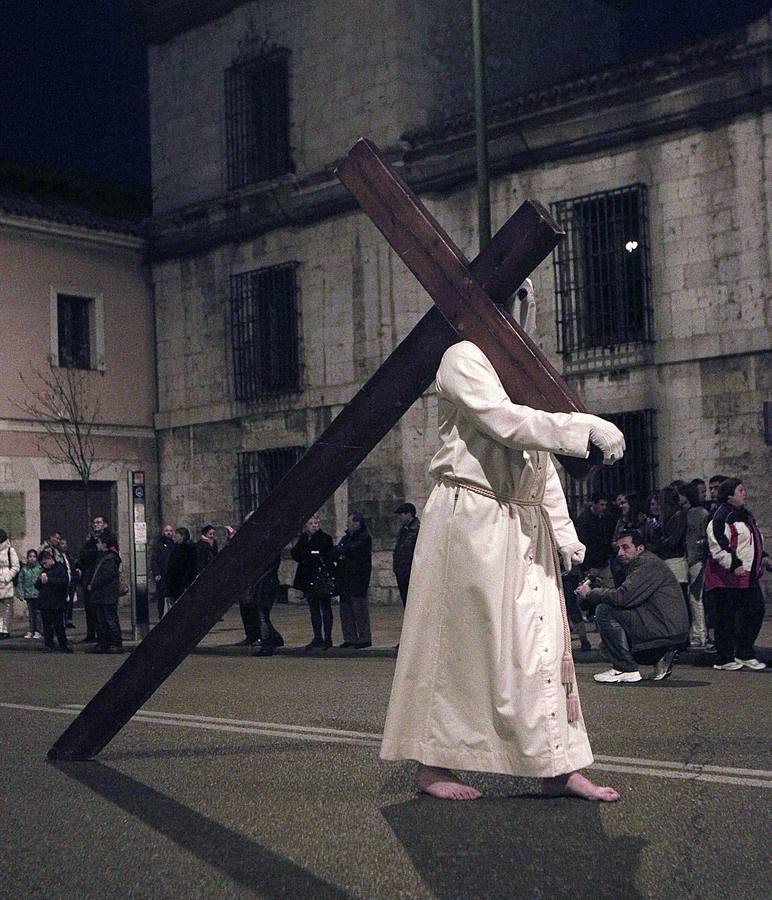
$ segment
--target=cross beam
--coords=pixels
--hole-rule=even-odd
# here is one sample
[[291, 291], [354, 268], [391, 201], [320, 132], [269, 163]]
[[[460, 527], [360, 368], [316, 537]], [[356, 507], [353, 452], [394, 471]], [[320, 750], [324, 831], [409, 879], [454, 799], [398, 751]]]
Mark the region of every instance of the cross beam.
[[[339, 175], [430, 293], [437, 306], [427, 313], [204, 571], [77, 716], [48, 751], [49, 760], [87, 760], [99, 753], [190, 653], [232, 604], [233, 598], [243, 594], [276, 556], [431, 384], [443, 352], [461, 336], [478, 341], [495, 366], [512, 398], [526, 404], [533, 397], [542, 408], [567, 411], [584, 409], [513, 320], [496, 309], [493, 301], [503, 302], [554, 248], [563, 234], [540, 205], [527, 200], [470, 265], [371, 142], [359, 141], [339, 166]], [[588, 471], [588, 462], [581, 461], [575, 472]], [[537, 381], [536, 393], [531, 393], [530, 376]]]

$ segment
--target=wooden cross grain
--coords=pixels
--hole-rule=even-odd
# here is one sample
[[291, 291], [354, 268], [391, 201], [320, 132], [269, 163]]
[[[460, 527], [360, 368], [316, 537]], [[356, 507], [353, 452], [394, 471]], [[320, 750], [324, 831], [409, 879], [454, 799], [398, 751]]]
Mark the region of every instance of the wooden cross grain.
[[[361, 139], [337, 168], [339, 177], [433, 298], [435, 305], [407, 336], [177, 602], [77, 716], [47, 753], [50, 760], [87, 760], [98, 754], [205, 636], [237, 597], [268, 569], [271, 560], [297, 535], [306, 520], [315, 513], [430, 385], [445, 349], [462, 338], [476, 342], [490, 359], [514, 402], [554, 411], [585, 411], [581, 403], [514, 320], [494, 304], [504, 302], [557, 244], [563, 233], [540, 204], [526, 200], [473, 263], [469, 263], [372, 143]], [[560, 459], [576, 476], [586, 475], [595, 460]]]

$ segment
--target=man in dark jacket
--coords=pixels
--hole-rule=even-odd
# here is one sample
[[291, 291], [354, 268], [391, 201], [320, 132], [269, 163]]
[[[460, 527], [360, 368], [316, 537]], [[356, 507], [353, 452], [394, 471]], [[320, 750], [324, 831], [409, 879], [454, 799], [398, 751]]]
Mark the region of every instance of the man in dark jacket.
[[104, 516], [98, 515], [92, 519], [92, 530], [80, 553], [79, 560], [80, 577], [83, 593], [83, 601], [86, 620], [86, 634], [81, 643], [93, 643], [97, 641], [97, 611], [89, 590], [89, 586], [99, 555], [96, 545], [96, 541], [100, 534], [108, 529], [108, 524]]
[[416, 543], [420, 527], [420, 521], [416, 515], [416, 507], [411, 503], [407, 502], [400, 504], [394, 511], [399, 517], [401, 526], [397, 538], [393, 554], [393, 569], [404, 608], [407, 599], [412, 562]]
[[617, 540], [618, 558], [626, 571], [626, 578], [619, 588], [592, 588], [585, 582], [578, 587], [576, 593], [586, 603], [595, 607], [595, 620], [614, 668], [594, 676], [594, 680], [603, 683], [627, 683], [641, 681], [641, 676], [635, 655], [655, 665], [654, 680], [662, 680], [670, 675], [677, 650], [688, 642], [689, 621], [686, 603], [678, 581], [663, 560], [647, 550], [639, 531], [631, 530], [620, 533]]
[[586, 510], [577, 517], [576, 530], [579, 541], [586, 547], [582, 568], [583, 573], [592, 579], [594, 583], [601, 587], [612, 587], [614, 583], [609, 563], [612, 552], [612, 539], [616, 520], [615, 516], [609, 513], [607, 498], [599, 494], [594, 494]]
[[163, 528], [154, 545], [151, 560], [151, 571], [155, 587], [155, 596], [157, 607], [158, 621], [163, 617], [164, 609], [164, 600], [166, 596], [165, 578], [169, 560], [174, 544], [173, 536], [174, 532], [172, 525], [166, 524]]
[[123, 653], [122, 637], [118, 614], [118, 604], [120, 589], [120, 580], [119, 576], [121, 561], [116, 545], [116, 539], [109, 531], [102, 531], [96, 539], [96, 545], [98, 556], [89, 584], [89, 593], [97, 613], [97, 632], [98, 644], [89, 652], [98, 653]]
[[64, 614], [67, 603], [67, 592], [69, 584], [69, 577], [65, 565], [61, 562], [55, 561], [51, 550], [43, 549], [38, 557], [42, 570], [35, 584], [38, 591], [37, 606], [41, 613], [43, 622], [44, 648], [45, 652], [54, 652], [54, 634], [56, 634], [61, 652], [69, 653], [73, 652], [67, 641], [64, 622]]
[[357, 512], [351, 512], [347, 519], [347, 530], [334, 549], [334, 560], [336, 565], [335, 578], [340, 599], [340, 612], [341, 624], [344, 640], [340, 647], [362, 649], [372, 646], [369, 611], [367, 596], [372, 570], [372, 540], [363, 517]]

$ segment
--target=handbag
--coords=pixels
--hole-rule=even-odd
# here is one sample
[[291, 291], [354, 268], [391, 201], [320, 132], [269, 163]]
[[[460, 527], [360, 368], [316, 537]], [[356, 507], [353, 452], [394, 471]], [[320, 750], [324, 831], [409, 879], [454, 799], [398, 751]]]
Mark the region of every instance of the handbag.
[[310, 583], [310, 587], [313, 594], [329, 596], [336, 596], [337, 593], [334, 576], [325, 562], [321, 560], [317, 573]]

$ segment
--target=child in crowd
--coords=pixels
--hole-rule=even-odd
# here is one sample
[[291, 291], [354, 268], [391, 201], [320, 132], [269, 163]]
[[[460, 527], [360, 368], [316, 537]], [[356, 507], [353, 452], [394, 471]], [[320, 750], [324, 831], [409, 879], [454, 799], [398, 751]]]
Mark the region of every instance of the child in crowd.
[[56, 634], [60, 650], [66, 653], [73, 653], [72, 648], [68, 643], [65, 630], [64, 617], [67, 601], [67, 591], [69, 584], [69, 579], [65, 565], [55, 560], [50, 550], [42, 550], [39, 556], [42, 571], [36, 582], [38, 593], [38, 604], [43, 619], [44, 650], [52, 653], [54, 649], [54, 634]]
[[37, 550], [29, 549], [26, 555], [26, 561], [21, 567], [18, 578], [18, 594], [27, 603], [28, 619], [28, 632], [24, 635], [25, 639], [42, 639], [42, 617], [38, 605], [38, 591], [36, 583], [41, 574], [42, 569], [38, 561]]

